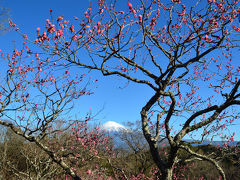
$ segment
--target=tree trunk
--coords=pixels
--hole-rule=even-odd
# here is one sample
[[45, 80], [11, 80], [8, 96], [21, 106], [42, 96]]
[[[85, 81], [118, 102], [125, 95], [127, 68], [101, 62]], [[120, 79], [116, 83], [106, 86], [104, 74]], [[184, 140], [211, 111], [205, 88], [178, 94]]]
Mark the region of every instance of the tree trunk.
[[172, 180], [173, 176], [173, 167], [166, 169], [166, 171], [164, 172], [162, 172], [161, 180]]

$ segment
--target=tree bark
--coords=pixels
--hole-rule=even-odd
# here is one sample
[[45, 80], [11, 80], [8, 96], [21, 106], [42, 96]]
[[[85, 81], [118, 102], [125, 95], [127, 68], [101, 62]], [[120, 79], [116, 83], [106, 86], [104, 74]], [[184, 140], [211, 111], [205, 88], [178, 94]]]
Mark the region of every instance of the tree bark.
[[173, 176], [173, 167], [169, 167], [171, 168], [166, 169], [166, 171], [162, 173], [162, 175], [161, 180], [172, 180]]

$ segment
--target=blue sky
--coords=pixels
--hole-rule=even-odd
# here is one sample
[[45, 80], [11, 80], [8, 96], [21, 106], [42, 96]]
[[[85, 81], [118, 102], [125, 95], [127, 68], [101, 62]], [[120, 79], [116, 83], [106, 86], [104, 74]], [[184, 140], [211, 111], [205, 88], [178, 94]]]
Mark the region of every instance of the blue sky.
[[[75, 105], [82, 108], [75, 111], [73, 115], [81, 113], [84, 118], [85, 112], [89, 111], [91, 106], [93, 113], [102, 110], [100, 114], [96, 118], [101, 120], [101, 124], [107, 121], [115, 121], [121, 123], [128, 121], [134, 121], [139, 120], [141, 107], [145, 104], [147, 100], [153, 93], [153, 91], [144, 85], [131, 84], [125, 88], [118, 88], [121, 87], [125, 87], [126, 81], [119, 77], [109, 77], [105, 78], [100, 75], [102, 74], [96, 74], [94, 78], [98, 78], [98, 87], [93, 95], [84, 97]], [[46, 18], [49, 18], [49, 8], [53, 9], [53, 14], [57, 17], [62, 14], [67, 19], [73, 19], [74, 15], [80, 17], [89, 5], [89, 0], [73, 0], [69, 1], [63, 0], [55, 1], [57, 0], [43, 0], [39, 1], [25, 0], [20, 1], [18, 0], [10, 0], [12, 1], [3, 0], [1, 4], [4, 7], [10, 9], [10, 18], [18, 25], [23, 33], [34, 36], [37, 27], [44, 27]], [[15, 32], [9, 32], [0, 36], [0, 49], [4, 50], [8, 49], [12, 49], [13, 43], [11, 41], [22, 42], [22, 38]]]
[[[102, 109], [101, 113], [96, 118], [100, 120], [101, 124], [107, 121], [115, 121], [122, 124], [129, 121], [133, 122], [140, 119], [140, 110], [154, 93], [148, 86], [131, 83], [126, 87], [124, 86], [128, 82], [119, 77], [102, 77], [100, 73], [94, 73], [93, 75], [99, 80], [98, 87], [93, 95], [84, 97], [76, 103], [77, 109], [73, 112], [73, 116], [80, 114], [83, 118], [85, 114], [91, 107], [95, 113]], [[9, 8], [10, 12], [10, 18], [18, 25], [22, 32], [23, 32], [29, 36], [34, 36], [37, 27], [44, 27], [46, 18], [49, 18], [49, 9], [53, 9], [53, 15], [57, 17], [63, 14], [66, 19], [74, 20], [74, 16], [80, 17], [89, 5], [89, 0], [43, 0], [39, 1], [29, 0], [2, 0], [1, 3], [2, 7]], [[8, 32], [0, 36], [0, 49], [7, 51], [8, 49], [12, 49], [13, 43], [11, 41], [22, 42], [22, 38], [15, 32]], [[118, 88], [120, 87], [124, 87], [126, 88]], [[126, 0], [123, 1], [127, 3]]]

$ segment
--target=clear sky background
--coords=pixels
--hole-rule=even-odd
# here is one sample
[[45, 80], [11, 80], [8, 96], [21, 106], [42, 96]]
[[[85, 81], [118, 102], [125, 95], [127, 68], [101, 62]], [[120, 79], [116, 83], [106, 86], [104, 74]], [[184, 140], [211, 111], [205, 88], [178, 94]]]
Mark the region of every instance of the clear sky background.
[[[154, 92], [146, 86], [133, 83], [131, 83], [125, 88], [127, 81], [119, 77], [114, 76], [110, 77], [104, 77], [99, 73], [93, 73], [95, 79], [98, 79], [98, 89], [96, 89], [94, 94], [90, 96], [86, 96], [80, 99], [77, 103], [78, 110], [74, 111], [75, 114], [80, 114], [80, 117], [84, 117], [85, 114], [91, 107], [94, 113], [102, 110], [100, 114], [96, 117], [100, 120], [101, 124], [110, 121], [114, 121], [123, 124], [128, 121], [133, 122], [140, 119], [140, 113], [141, 109]], [[44, 27], [47, 18], [49, 18], [49, 9], [53, 9], [53, 14], [56, 18], [62, 14], [66, 19], [73, 20], [75, 15], [80, 18], [89, 5], [89, 0], [13, 0], [2, 0], [0, 3], [1, 6], [10, 10], [9, 14], [14, 23], [18, 25], [22, 32], [34, 38], [37, 27]], [[22, 38], [15, 32], [8, 32], [0, 36], [0, 49], [4, 50], [5, 52], [13, 47], [13, 40], [22, 43]], [[126, 7], [128, 1], [124, 0], [122, 6]], [[237, 135], [237, 139], [239, 139], [239, 132]], [[236, 130], [237, 130], [237, 127], [232, 127]], [[96, 0], [92, 1], [96, 3]]]
[[[98, 89], [95, 90], [94, 94], [90, 96], [82, 97], [76, 105], [79, 107], [75, 114], [80, 112], [82, 116], [91, 108], [92, 108], [93, 113], [100, 111], [102, 112], [95, 118], [100, 119], [103, 124], [108, 121], [115, 121], [119, 123], [130, 121], [132, 122], [140, 119], [140, 112], [141, 108], [153, 94], [153, 91], [145, 85], [137, 85], [132, 83], [125, 88], [127, 81], [119, 77], [102, 77], [102, 75], [96, 73], [94, 78], [98, 79]], [[30, 36], [35, 37], [37, 27], [45, 27], [46, 19], [50, 17], [49, 9], [53, 9], [53, 15], [57, 16], [64, 15], [65, 19], [73, 20], [75, 16], [80, 17], [85, 12], [89, 5], [89, 0], [43, 0], [39, 1], [27, 0], [2, 0], [0, 5], [10, 10], [9, 14], [11, 19], [17, 24], [21, 31]], [[22, 38], [15, 32], [10, 32], [0, 35], [0, 49], [4, 50], [5, 52], [13, 47], [12, 41], [14, 40], [21, 43], [23, 42]]]

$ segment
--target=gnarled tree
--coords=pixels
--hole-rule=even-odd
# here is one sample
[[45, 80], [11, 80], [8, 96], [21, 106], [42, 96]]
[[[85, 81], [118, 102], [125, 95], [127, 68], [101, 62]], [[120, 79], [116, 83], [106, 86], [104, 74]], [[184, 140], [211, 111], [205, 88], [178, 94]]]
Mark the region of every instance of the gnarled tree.
[[[235, 108], [240, 105], [239, 76], [240, 67], [237, 67], [237, 60], [234, 56], [235, 49], [238, 48], [239, 22], [239, 0], [209, 0], [193, 2], [176, 0], [167, 1], [153, 0], [139, 0], [133, 3], [125, 1], [126, 8], [121, 10], [120, 1], [99, 0], [96, 12], [94, 7], [89, 7], [82, 18], [78, 19], [72, 24], [61, 16], [53, 22], [46, 20], [46, 30], [42, 32], [38, 27], [37, 32], [37, 37], [34, 43], [42, 48], [41, 52], [47, 54], [51, 58], [48, 63], [55, 61], [66, 66], [71, 65], [99, 71], [105, 76], [117, 75], [131, 82], [146, 85], [155, 92], [140, 112], [143, 133], [149, 145], [153, 159], [159, 169], [161, 179], [172, 179], [174, 168], [180, 160], [178, 154], [181, 149], [190, 154], [188, 161], [192, 159], [208, 161], [216, 167], [223, 179], [226, 179], [223, 169], [213, 157], [195, 152], [185, 144], [183, 138], [188, 137], [194, 138], [194, 143], [201, 142], [207, 138], [219, 135], [235, 121], [239, 115], [239, 109]], [[162, 159], [159, 154], [158, 141], [160, 136], [166, 137], [170, 148], [166, 160]], [[233, 139], [234, 134], [230, 135], [229, 140]], [[80, 54], [89, 54], [87, 58]]]

